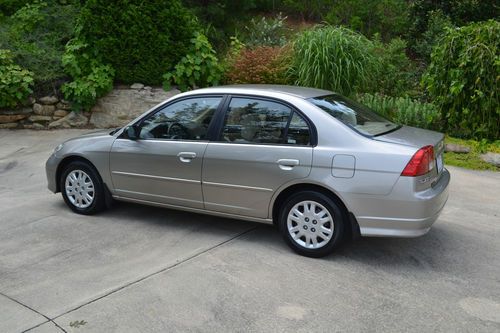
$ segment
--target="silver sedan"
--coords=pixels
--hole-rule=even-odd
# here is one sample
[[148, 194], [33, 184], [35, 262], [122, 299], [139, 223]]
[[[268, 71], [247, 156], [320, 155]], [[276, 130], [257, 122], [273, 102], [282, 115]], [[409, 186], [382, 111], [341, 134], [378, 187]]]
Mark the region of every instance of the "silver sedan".
[[61, 192], [66, 203], [75, 213], [92, 214], [109, 207], [113, 199], [277, 225], [288, 245], [302, 255], [317, 257], [329, 254], [347, 237], [373, 236], [415, 237], [427, 233], [445, 205], [448, 195], [449, 173], [443, 166], [443, 135], [436, 132], [394, 124], [354, 101], [329, 91], [289, 86], [248, 85], [207, 88], [180, 94], [151, 109], [123, 128], [92, 133], [69, 140], [56, 147], [46, 164], [48, 187], [54, 193]]

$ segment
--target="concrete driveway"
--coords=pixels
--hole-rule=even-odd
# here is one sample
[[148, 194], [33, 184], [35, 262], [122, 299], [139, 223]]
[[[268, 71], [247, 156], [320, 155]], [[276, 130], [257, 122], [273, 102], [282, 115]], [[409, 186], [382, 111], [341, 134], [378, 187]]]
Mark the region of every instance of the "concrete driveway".
[[165, 332], [188, 331], [225, 332], [358, 332], [362, 331], [397, 332], [403, 331], [484, 332], [500, 331], [500, 173], [469, 171], [453, 167], [450, 199], [442, 215], [428, 235], [415, 239], [363, 239], [348, 244], [334, 254], [324, 259], [311, 259], [298, 256], [286, 247], [277, 231], [270, 226], [128, 204], [117, 204], [110, 210], [97, 216], [85, 217], [74, 214], [65, 206], [60, 195], [51, 194], [46, 188], [44, 164], [52, 149], [63, 139], [83, 133], [76, 130], [52, 131], [3, 131], [0, 136], [0, 332]]

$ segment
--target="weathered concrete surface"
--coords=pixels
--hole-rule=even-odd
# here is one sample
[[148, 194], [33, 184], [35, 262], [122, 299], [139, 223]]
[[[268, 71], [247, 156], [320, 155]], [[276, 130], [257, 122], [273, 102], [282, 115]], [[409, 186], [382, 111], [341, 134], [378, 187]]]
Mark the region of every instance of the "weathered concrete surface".
[[0, 130], [0, 294], [0, 332], [18, 332], [34, 326], [33, 332], [89, 332], [258, 331], [366, 331], [393, 332], [406, 331], [500, 332], [500, 241], [500, 173], [469, 171], [453, 167], [450, 199], [442, 215], [428, 235], [415, 239], [364, 239], [347, 245], [328, 258], [315, 260], [295, 255], [285, 246], [276, 230], [268, 226], [128, 204], [120, 204], [100, 215], [89, 217], [75, 215], [66, 208], [59, 195], [53, 195], [45, 189], [44, 161], [61, 139], [83, 133], [76, 130], [45, 132]]
[[9, 330], [14, 332], [19, 331], [23, 331], [29, 329], [35, 325], [49, 321], [46, 318], [30, 309], [5, 296], [0, 293], [0, 331], [5, 332]]

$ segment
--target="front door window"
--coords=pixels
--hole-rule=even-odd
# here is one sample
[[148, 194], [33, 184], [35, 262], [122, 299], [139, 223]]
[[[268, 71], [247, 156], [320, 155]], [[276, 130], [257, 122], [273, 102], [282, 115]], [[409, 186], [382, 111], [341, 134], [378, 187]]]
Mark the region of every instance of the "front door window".
[[218, 106], [222, 98], [220, 97], [202, 97], [196, 98], [186, 99], [167, 106], [164, 108], [143, 120], [140, 126], [140, 139], [155, 139], [178, 140], [207, 140], [207, 134], [209, 125]]

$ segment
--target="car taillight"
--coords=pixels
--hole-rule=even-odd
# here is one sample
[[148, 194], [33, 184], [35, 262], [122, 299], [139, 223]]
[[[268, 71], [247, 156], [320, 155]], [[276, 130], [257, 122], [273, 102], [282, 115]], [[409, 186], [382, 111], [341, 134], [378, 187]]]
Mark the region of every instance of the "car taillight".
[[432, 170], [435, 164], [434, 150], [432, 144], [427, 146], [423, 147], [416, 152], [406, 166], [401, 175], [404, 176], [414, 177], [423, 175], [427, 173]]

